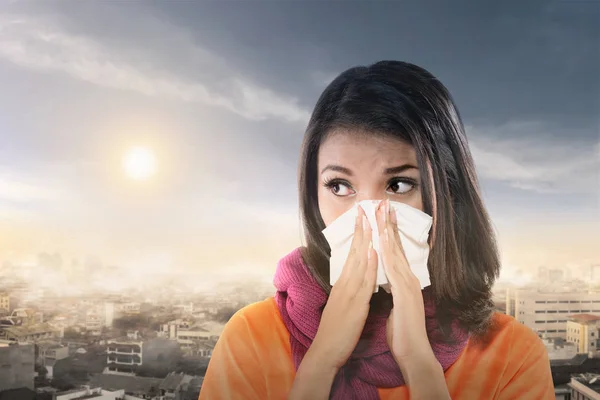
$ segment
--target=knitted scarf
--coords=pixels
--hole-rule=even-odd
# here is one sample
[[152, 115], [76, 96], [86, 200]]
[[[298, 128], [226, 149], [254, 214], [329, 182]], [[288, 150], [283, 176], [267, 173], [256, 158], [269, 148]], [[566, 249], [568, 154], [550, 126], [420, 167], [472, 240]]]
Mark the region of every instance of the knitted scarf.
[[[391, 309], [369, 312], [364, 328], [357, 346], [344, 366], [340, 369], [333, 382], [330, 398], [335, 400], [344, 399], [359, 399], [363, 400], [378, 399], [377, 387], [390, 388], [400, 386], [405, 383], [399, 367], [393, 357], [386, 340], [386, 322]], [[274, 284], [277, 290], [275, 298], [281, 317], [289, 332], [294, 365], [297, 370], [301, 362], [317, 333], [322, 312], [328, 297], [313, 277], [304, 263], [300, 249], [296, 249], [279, 261], [274, 279]], [[453, 336], [456, 344], [448, 344], [435, 339], [438, 335], [433, 298], [430, 287], [423, 289], [427, 332], [433, 352], [445, 371], [455, 362], [466, 345], [469, 337], [467, 332], [459, 328], [457, 323], [453, 324]]]

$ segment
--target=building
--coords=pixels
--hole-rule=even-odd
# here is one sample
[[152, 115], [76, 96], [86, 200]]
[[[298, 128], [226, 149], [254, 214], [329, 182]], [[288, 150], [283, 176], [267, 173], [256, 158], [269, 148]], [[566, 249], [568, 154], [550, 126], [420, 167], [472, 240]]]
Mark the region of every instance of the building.
[[199, 394], [203, 381], [203, 377], [195, 377], [188, 383], [186, 388], [184, 388], [184, 392], [182, 393], [181, 400], [196, 400], [199, 398]]
[[17, 325], [13, 326], [3, 327], [0, 330], [0, 340], [5, 340], [22, 343], [27, 342], [35, 343], [42, 340], [52, 339], [58, 336], [59, 330], [48, 323], [41, 323], [39, 324]]
[[211, 358], [214, 348], [216, 344], [216, 340], [209, 339], [208, 341], [204, 341], [196, 343], [192, 350], [190, 355], [198, 356], [206, 358]]
[[12, 320], [18, 324], [30, 324], [43, 323], [43, 313], [34, 310], [30, 308], [15, 308], [12, 312], [8, 318]]
[[596, 354], [600, 341], [598, 337], [598, 325], [600, 321], [600, 316], [598, 316], [587, 314], [578, 314], [570, 317], [569, 318], [566, 325], [567, 333], [567, 341], [576, 344], [578, 353], [589, 353]]
[[558, 292], [542, 291], [534, 289], [521, 289], [509, 288], [506, 292], [506, 313], [514, 317], [521, 323], [529, 327], [540, 336], [546, 334], [546, 337], [558, 337], [566, 339], [567, 335], [567, 323], [569, 316], [576, 314], [596, 314], [600, 316], [600, 292]]
[[126, 375], [135, 376], [138, 370], [141, 366], [156, 367], [174, 367], [180, 354], [179, 346], [176, 342], [163, 338], [144, 339], [140, 337], [138, 331], [128, 332], [128, 336], [120, 339], [108, 341], [107, 354], [107, 365], [103, 373], [109, 374]]
[[179, 319], [162, 325], [160, 329], [159, 335], [168, 339], [177, 341], [183, 350], [189, 350], [194, 348], [196, 344], [204, 342], [215, 341], [219, 338], [225, 325], [211, 321], [200, 323]]
[[0, 311], [4, 309], [7, 314], [10, 313], [10, 295], [6, 292], [0, 292]]
[[22, 344], [6, 341], [0, 341], [0, 392], [5, 390], [25, 388], [34, 390], [34, 378], [35, 352], [33, 344]]
[[571, 359], [565, 360], [550, 360], [550, 365], [553, 382], [555, 387], [567, 387], [566, 385], [570, 383], [573, 376], [581, 376], [587, 374], [600, 374], [600, 358], [590, 358], [588, 354], [578, 354]]
[[0, 400], [39, 400], [39, 397], [35, 390], [27, 388], [19, 388], [17, 389], [11, 389], [3, 391], [0, 391]]
[[571, 400], [571, 390], [567, 383], [562, 385], [556, 385], [554, 386], [555, 396], [555, 400]]
[[187, 387], [194, 377], [189, 375], [186, 375], [182, 373], [177, 373], [173, 372], [168, 374], [159, 386], [160, 393], [164, 396], [164, 400], [181, 400], [182, 393]]
[[105, 302], [104, 307], [105, 321], [105, 326], [109, 328], [113, 326], [114, 319], [117, 317], [116, 314], [115, 307], [114, 303], [110, 302]]
[[91, 387], [87, 385], [80, 388], [62, 392], [55, 393], [54, 400], [120, 400], [124, 399], [131, 400], [143, 400], [142, 397], [125, 396], [125, 390], [121, 389], [121, 390], [112, 391], [104, 390], [100, 387]]
[[580, 374], [579, 376], [571, 378], [571, 382], [566, 385], [570, 390], [569, 396], [562, 397], [566, 400], [600, 400], [600, 375], [592, 374]]
[[105, 324], [105, 315], [97, 312], [95, 310], [91, 310], [86, 312], [85, 323], [85, 330], [93, 335], [100, 335]]
[[116, 305], [116, 311], [123, 315], [139, 315], [141, 311], [141, 304], [138, 302], [130, 302], [126, 303], [122, 303]]
[[548, 354], [550, 360], [562, 360], [571, 359], [578, 354], [578, 346], [574, 343], [565, 341], [565, 339], [559, 338], [550, 338], [544, 337], [543, 341], [546, 347]]
[[69, 347], [61, 345], [56, 342], [52, 341], [45, 342], [40, 342], [37, 344], [38, 348], [38, 358], [37, 362], [41, 365], [45, 367], [47, 371], [47, 378], [52, 379], [54, 375], [54, 366], [56, 362], [65, 358], [69, 357]]
[[138, 366], [142, 366], [143, 352], [143, 341], [138, 336], [137, 332], [134, 334], [124, 338], [111, 340], [108, 341], [107, 352], [107, 366], [104, 373], [113, 374], [135, 375]]
[[194, 303], [190, 302], [191, 303], [174, 305], [173, 308], [175, 313], [188, 315], [193, 314], [194, 310]]
[[102, 374], [92, 375], [90, 384], [97, 391], [102, 388], [103, 392], [110, 391], [122, 390], [124, 394], [123, 398], [127, 400], [138, 398], [168, 400], [197, 400], [202, 382], [202, 378], [183, 374], [184, 373], [170, 373], [163, 379], [130, 376], [110, 375]]
[[90, 378], [89, 385], [93, 387], [101, 387], [105, 390], [115, 391], [118, 390], [124, 390], [126, 395], [150, 399], [156, 396], [160, 393], [158, 388], [164, 379], [133, 376], [129, 376], [109, 374], [93, 374]]

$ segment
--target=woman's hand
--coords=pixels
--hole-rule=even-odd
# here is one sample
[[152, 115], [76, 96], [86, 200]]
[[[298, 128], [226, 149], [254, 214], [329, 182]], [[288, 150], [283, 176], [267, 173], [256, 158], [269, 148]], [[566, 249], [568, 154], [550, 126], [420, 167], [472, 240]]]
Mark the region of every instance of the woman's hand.
[[310, 353], [318, 354], [317, 358], [327, 366], [337, 372], [346, 362], [355, 348], [363, 330], [370, 307], [370, 301], [375, 287], [378, 261], [376, 253], [372, 246], [372, 231], [363, 209], [358, 206], [358, 215], [356, 221], [354, 235], [350, 252], [339, 279], [333, 286], [326, 305], [324, 309], [316, 336], [309, 350]]
[[390, 285], [394, 304], [387, 322], [387, 342], [393, 355], [401, 370], [406, 384], [410, 387], [411, 399], [451, 399], [446, 383], [442, 367], [436, 358], [428, 340], [425, 317], [424, 301], [419, 280], [412, 272], [405, 256], [397, 226], [396, 213], [390, 209], [389, 199], [381, 202], [377, 210], [377, 218], [380, 241], [381, 256]]
[[346, 362], [354, 350], [362, 333], [370, 307], [370, 301], [375, 287], [378, 261], [376, 253], [372, 246], [372, 231], [363, 209], [359, 206], [351, 249], [339, 279], [333, 286], [322, 316], [316, 336], [299, 366], [289, 397], [290, 400], [308, 399], [313, 400], [328, 399], [334, 379], [338, 371]]
[[437, 362], [427, 336], [424, 305], [420, 282], [411, 270], [404, 253], [397, 226], [396, 213], [390, 209], [389, 200], [385, 200], [380, 203], [376, 213], [380, 238], [381, 255], [390, 286], [394, 304], [387, 323], [387, 342], [394, 357], [403, 372], [408, 366], [425, 365], [433, 362]]

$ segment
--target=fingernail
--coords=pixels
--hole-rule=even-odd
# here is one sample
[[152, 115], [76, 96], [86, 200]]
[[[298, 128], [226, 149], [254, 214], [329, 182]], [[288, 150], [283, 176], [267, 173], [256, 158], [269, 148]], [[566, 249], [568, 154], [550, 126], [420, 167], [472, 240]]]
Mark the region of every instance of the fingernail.
[[391, 214], [391, 220], [393, 224], [397, 224], [397, 216], [395, 211], [392, 211]]
[[388, 233], [387, 226], [384, 230], [383, 235], [384, 233], [384, 237], [383, 238], [385, 242], [388, 242]]
[[391, 292], [391, 285], [389, 283], [381, 285], [381, 286], [389, 295]]
[[384, 200], [386, 201], [386, 206], [385, 204], [386, 210], [386, 214], [389, 214], [390, 212], [390, 203], [389, 199]]
[[371, 242], [370, 240], [368, 251], [368, 259], [372, 258], [371, 257], [373, 246], [372, 240]]
[[363, 229], [366, 230], [368, 229], [369, 225], [367, 217], [364, 214], [363, 217]]

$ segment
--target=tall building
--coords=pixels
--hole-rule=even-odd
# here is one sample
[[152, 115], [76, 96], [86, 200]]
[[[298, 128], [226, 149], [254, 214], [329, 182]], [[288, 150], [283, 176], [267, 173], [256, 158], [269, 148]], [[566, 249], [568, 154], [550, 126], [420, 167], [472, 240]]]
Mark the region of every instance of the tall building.
[[0, 392], [6, 390], [23, 388], [34, 389], [34, 372], [35, 356], [34, 345], [29, 343], [21, 344], [0, 340]]
[[600, 292], [544, 292], [534, 289], [522, 289], [508, 288], [506, 294], [506, 313], [514, 317], [521, 323], [529, 327], [541, 336], [567, 338], [567, 323], [569, 316], [577, 314], [595, 314], [600, 316]]

